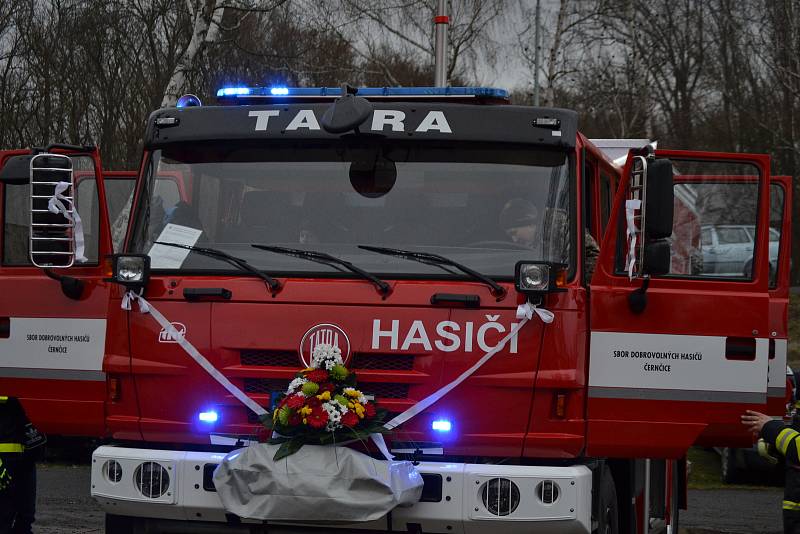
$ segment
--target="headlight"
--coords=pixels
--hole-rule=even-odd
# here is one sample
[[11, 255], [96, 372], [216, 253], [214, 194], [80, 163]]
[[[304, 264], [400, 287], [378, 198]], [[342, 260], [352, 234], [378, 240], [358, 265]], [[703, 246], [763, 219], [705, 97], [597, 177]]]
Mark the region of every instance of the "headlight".
[[517, 262], [515, 270], [515, 285], [517, 290], [524, 293], [543, 293], [557, 291], [563, 291], [566, 281], [566, 265], [557, 263], [535, 262]]
[[156, 462], [148, 461], [139, 465], [134, 472], [133, 476], [136, 487], [142, 495], [148, 498], [155, 499], [159, 498], [165, 494], [169, 488], [170, 480], [168, 472], [162, 465]]
[[142, 288], [147, 284], [149, 278], [150, 262], [149, 256], [145, 255], [114, 255], [112, 261], [113, 261], [112, 280], [127, 287]]

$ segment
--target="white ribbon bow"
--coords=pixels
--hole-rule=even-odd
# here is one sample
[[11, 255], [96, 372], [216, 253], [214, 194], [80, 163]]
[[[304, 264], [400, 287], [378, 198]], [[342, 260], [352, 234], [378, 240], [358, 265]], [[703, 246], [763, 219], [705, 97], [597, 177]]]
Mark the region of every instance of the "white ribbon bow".
[[555, 316], [551, 311], [541, 308], [539, 308], [529, 302], [523, 304], [518, 306], [516, 313], [516, 318], [519, 319], [525, 318], [529, 320], [532, 319], [534, 313], [539, 316], [539, 317], [544, 323], [549, 324], [553, 322]]
[[627, 227], [626, 234], [628, 238], [627, 267], [627, 271], [630, 281], [633, 277], [633, 270], [636, 260], [636, 247], [638, 230], [635, 223], [635, 211], [641, 208], [641, 200], [637, 199], [631, 199], [626, 201], [625, 208]]
[[[53, 195], [48, 201], [48, 210], [52, 213], [60, 213], [74, 225], [73, 229], [75, 240], [75, 261], [79, 263], [84, 263], [88, 261], [84, 254], [85, 252], [85, 241], [81, 219], [73, 202], [62, 194], [72, 185], [68, 182], [58, 182]], [[69, 210], [65, 204], [69, 205]]]

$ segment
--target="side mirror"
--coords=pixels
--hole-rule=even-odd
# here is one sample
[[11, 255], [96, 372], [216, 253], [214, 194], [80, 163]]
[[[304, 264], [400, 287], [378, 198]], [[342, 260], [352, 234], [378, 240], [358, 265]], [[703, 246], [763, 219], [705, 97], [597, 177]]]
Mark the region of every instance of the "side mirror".
[[646, 238], [651, 239], [662, 239], [670, 237], [672, 233], [674, 213], [673, 167], [671, 161], [667, 159], [648, 159], [646, 183], [645, 220]]
[[29, 183], [30, 177], [31, 159], [35, 156], [31, 155], [18, 155], [8, 158], [3, 166], [0, 170], [0, 182], [12, 185], [23, 185]]
[[30, 246], [30, 260], [36, 266], [42, 268], [67, 268], [74, 264], [76, 253], [76, 227], [77, 216], [73, 196], [74, 181], [71, 159], [67, 156], [46, 153], [29, 157], [29, 178], [31, 191]]
[[660, 239], [647, 242], [644, 247], [644, 259], [643, 263], [644, 269], [644, 274], [651, 275], [662, 275], [670, 273], [671, 261], [671, 247], [669, 242], [665, 239]]

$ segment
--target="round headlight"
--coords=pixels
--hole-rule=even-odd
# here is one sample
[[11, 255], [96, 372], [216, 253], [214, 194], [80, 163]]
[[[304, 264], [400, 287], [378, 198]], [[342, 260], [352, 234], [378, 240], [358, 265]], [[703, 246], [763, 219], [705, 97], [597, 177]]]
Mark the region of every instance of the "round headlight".
[[134, 482], [140, 493], [146, 497], [155, 499], [164, 495], [168, 491], [170, 481], [168, 472], [163, 466], [156, 462], [144, 462], [137, 467], [134, 473]]
[[483, 484], [480, 489], [480, 495], [483, 504], [490, 513], [497, 516], [505, 516], [511, 514], [518, 506], [520, 502], [520, 494], [518, 486], [511, 480], [504, 478], [495, 478]]

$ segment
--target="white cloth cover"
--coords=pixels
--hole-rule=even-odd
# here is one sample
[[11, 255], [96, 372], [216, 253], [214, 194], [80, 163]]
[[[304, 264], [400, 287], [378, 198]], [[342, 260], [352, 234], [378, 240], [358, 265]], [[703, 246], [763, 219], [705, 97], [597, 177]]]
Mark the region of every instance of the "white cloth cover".
[[411, 462], [376, 460], [360, 452], [344, 447], [306, 445], [293, 454], [276, 462], [272, 458], [280, 445], [258, 444], [229, 452], [215, 471], [213, 481], [225, 510], [243, 518], [276, 521], [303, 522], [359, 522], [379, 519], [398, 506], [408, 506], [418, 502], [422, 493], [423, 479]]

